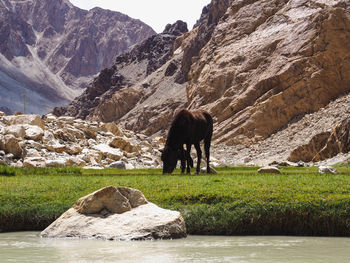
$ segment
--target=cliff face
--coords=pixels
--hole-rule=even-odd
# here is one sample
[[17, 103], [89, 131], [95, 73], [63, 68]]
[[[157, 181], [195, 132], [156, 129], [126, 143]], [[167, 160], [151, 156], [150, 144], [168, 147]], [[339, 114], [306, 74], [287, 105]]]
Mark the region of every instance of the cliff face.
[[[155, 33], [150, 27], [139, 21], [117, 12], [95, 8], [89, 11], [82, 10], [73, 6], [68, 0], [56, 0], [52, 1], [36, 0], [21, 1], [9, 0], [2, 0], [0, 4], [0, 59], [1, 63], [0, 73], [4, 75], [0, 80], [0, 91], [1, 95], [0, 106], [7, 107], [13, 110], [19, 110], [19, 105], [23, 103], [18, 95], [20, 90], [27, 90], [28, 111], [40, 113], [48, 111], [50, 107], [64, 104], [71, 100], [82, 92], [94, 75], [102, 69], [112, 65], [116, 56], [125, 51], [130, 47]], [[11, 101], [16, 103], [11, 105]]]
[[350, 91], [350, 26], [349, 3], [344, 1], [268, 1], [260, 0], [258, 1], [233, 1], [216, 27], [210, 40], [200, 52], [200, 57], [191, 67], [187, 92], [191, 108], [203, 108], [211, 112], [215, 118], [216, 124], [215, 138], [229, 145], [243, 144], [250, 145], [266, 138], [282, 128], [294, 119], [308, 113], [316, 111], [325, 106], [332, 100]]

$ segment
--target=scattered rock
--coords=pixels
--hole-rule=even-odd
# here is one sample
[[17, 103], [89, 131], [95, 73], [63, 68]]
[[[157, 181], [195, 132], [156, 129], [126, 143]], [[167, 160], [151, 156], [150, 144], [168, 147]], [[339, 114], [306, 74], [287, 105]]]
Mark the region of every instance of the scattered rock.
[[121, 161], [117, 161], [112, 163], [107, 167], [111, 168], [122, 169], [126, 169], [126, 166], [125, 162]]
[[279, 174], [281, 173], [279, 169], [277, 167], [273, 166], [265, 166], [267, 167], [263, 167], [259, 169], [258, 168], [258, 173], [266, 173]]
[[167, 210], [160, 208], [154, 204], [148, 202], [142, 193], [138, 190], [125, 187], [117, 187], [110, 186], [99, 190], [91, 194], [81, 198], [67, 211], [41, 233], [41, 237], [58, 238], [77, 238], [94, 239], [117, 240], [131, 240], [160, 239], [179, 238], [186, 237], [186, 229], [184, 220], [179, 212]]
[[318, 173], [325, 174], [325, 173], [338, 174], [339, 172], [338, 170], [333, 167], [329, 166], [319, 166], [318, 169]]

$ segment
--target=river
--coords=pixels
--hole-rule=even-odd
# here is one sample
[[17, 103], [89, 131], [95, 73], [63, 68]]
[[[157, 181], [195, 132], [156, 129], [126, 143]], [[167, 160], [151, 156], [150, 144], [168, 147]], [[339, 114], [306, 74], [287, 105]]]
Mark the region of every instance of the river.
[[320, 262], [325, 263], [341, 263], [350, 262], [350, 238], [286, 237], [270, 237], [266, 236], [242, 237], [204, 236], [190, 236], [186, 239], [155, 241], [133, 241], [129, 242], [92, 240], [68, 240], [46, 239], [40, 238], [38, 232], [17, 232], [0, 234], [0, 262], [31, 262], [75, 262], [79, 263], [92, 262], [120, 262], [131, 263], [138, 262], [146, 263], [150, 262], [165, 263], [194, 262], [207, 262], [254, 263], [316, 263]]

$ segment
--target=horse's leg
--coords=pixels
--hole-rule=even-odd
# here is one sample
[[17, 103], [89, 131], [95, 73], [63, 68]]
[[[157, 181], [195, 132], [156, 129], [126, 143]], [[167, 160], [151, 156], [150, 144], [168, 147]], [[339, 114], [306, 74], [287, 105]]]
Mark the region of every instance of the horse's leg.
[[210, 148], [211, 140], [211, 136], [209, 136], [204, 139], [204, 146], [206, 158], [207, 166], [207, 173], [210, 173], [210, 164], [209, 166], [210, 160]]
[[191, 144], [186, 144], [186, 152], [185, 156], [186, 154], [187, 166], [187, 174], [190, 174], [191, 173], [190, 166], [190, 157], [191, 159], [190, 155], [191, 149]]
[[194, 145], [197, 152], [197, 163], [196, 174], [199, 174], [200, 172], [200, 164], [202, 156], [202, 152], [200, 147], [200, 143], [198, 143], [194, 144]]
[[182, 146], [181, 153], [181, 160], [180, 158], [181, 162], [181, 174], [184, 174], [186, 166], [186, 157], [187, 153], [186, 155], [184, 148]]

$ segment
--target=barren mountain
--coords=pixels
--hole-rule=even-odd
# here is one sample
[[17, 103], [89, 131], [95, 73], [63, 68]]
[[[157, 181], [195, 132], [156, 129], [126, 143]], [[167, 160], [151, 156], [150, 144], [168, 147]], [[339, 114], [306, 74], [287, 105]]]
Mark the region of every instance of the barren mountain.
[[43, 113], [47, 112], [55, 106], [64, 105], [80, 94], [94, 76], [103, 69], [112, 65], [116, 56], [127, 50], [132, 46], [155, 33], [151, 28], [140, 21], [117, 12], [95, 8], [89, 11], [82, 10], [73, 6], [68, 0], [56, 0], [52, 1], [40, 0], [28, 0], [24, 1], [10, 0], [1, 0], [0, 5], [0, 106], [15, 110], [23, 110], [23, 96], [20, 92], [26, 93], [27, 112]]
[[[266, 163], [276, 160], [280, 161], [287, 160], [293, 150], [309, 141], [320, 133], [329, 132], [347, 117], [349, 105], [350, 79], [350, 1], [334, 0], [283, 0], [279, 1], [261, 0], [213, 0], [210, 5], [204, 8], [202, 16], [193, 30], [178, 37], [173, 43], [173, 49], [168, 61], [151, 74], [145, 74], [145, 69], [137, 73], [128, 66], [128, 75], [133, 72], [139, 76], [134, 82], [116, 89], [108, 82], [89, 87], [93, 90], [103, 90], [103, 96], [97, 95], [89, 103], [89, 111], [84, 115], [93, 120], [115, 121], [127, 128], [150, 135], [158, 133], [164, 135], [175, 112], [182, 107], [193, 109], [201, 108], [210, 112], [214, 118], [214, 151], [217, 158], [227, 163]], [[143, 67], [144, 60], [135, 61], [132, 66], [138, 69]], [[66, 113], [76, 116], [84, 117], [71, 110]], [[115, 79], [123, 83], [125, 75], [120, 74], [124, 77]], [[117, 60], [115, 67], [119, 69], [121, 64]], [[78, 104], [77, 109], [81, 108], [84, 104]], [[339, 148], [347, 150], [347, 145]], [[154, 54], [152, 48], [149, 54]], [[341, 134], [347, 134], [342, 130]]]

